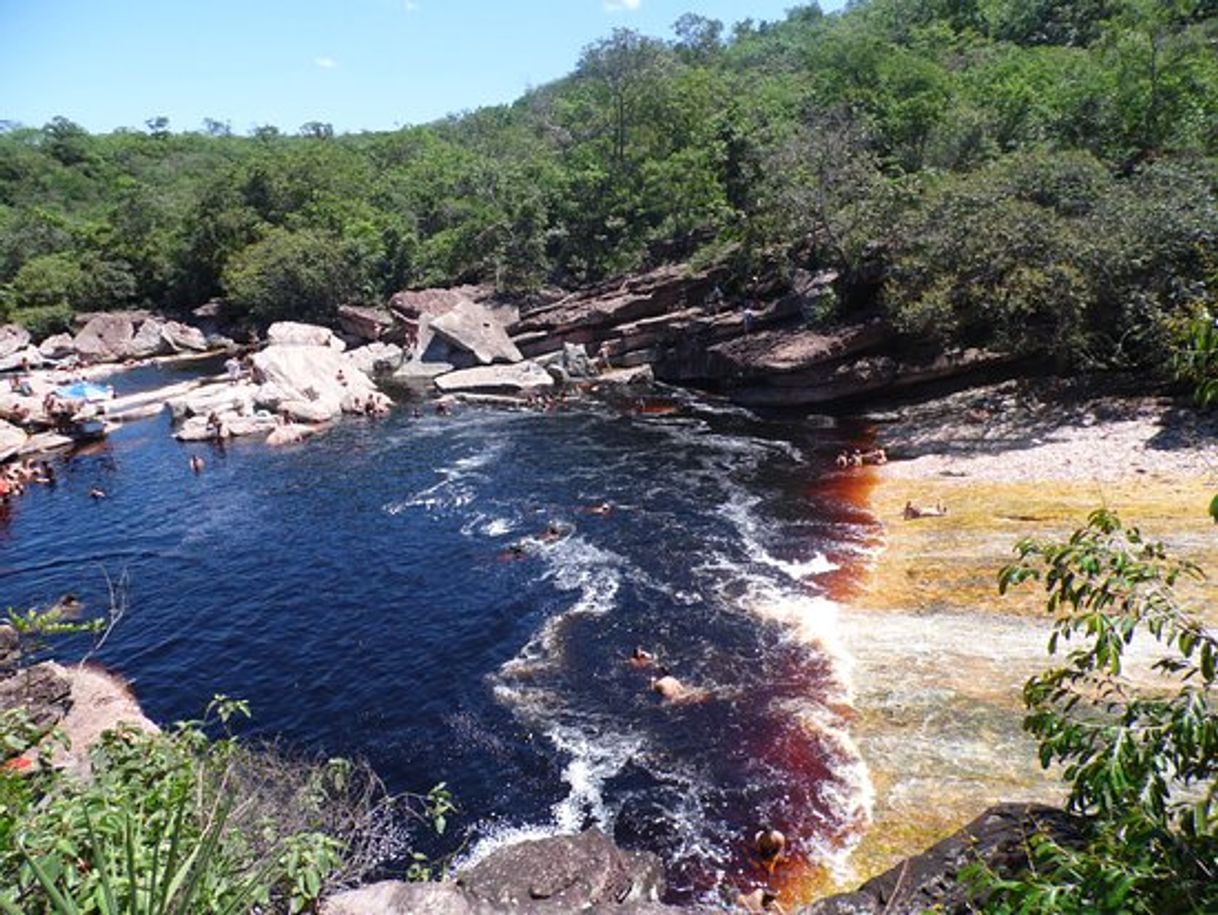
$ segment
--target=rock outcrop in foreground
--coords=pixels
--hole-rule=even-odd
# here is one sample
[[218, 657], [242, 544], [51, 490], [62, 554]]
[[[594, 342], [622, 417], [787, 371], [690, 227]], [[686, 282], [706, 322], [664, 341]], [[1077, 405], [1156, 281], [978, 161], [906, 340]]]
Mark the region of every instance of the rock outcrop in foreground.
[[334, 896], [321, 909], [327, 915], [501, 915], [507, 913], [554, 915], [585, 911], [639, 915], [681, 912], [657, 903], [664, 887], [661, 862], [653, 853], [621, 851], [601, 830], [593, 829], [578, 835], [526, 841], [500, 849], [450, 882], [418, 884], [387, 881]]
[[[386, 881], [331, 897], [321, 910], [327, 915], [466, 915], [549, 915], [585, 911], [631, 915], [672, 915], [712, 911], [699, 908], [675, 908], [658, 903], [664, 885], [659, 858], [648, 853], [622, 852], [598, 829], [578, 835], [529, 841], [501, 849], [447, 883], [417, 884]], [[1027, 868], [1027, 839], [1039, 830], [1067, 844], [1078, 838], [1079, 820], [1058, 809], [1034, 804], [1000, 804], [989, 809], [957, 833], [863, 885], [855, 892], [830, 897], [796, 910], [793, 915], [917, 915], [928, 910], [951, 915], [967, 915], [977, 907], [960, 875], [968, 865], [978, 861], [1007, 877]]]

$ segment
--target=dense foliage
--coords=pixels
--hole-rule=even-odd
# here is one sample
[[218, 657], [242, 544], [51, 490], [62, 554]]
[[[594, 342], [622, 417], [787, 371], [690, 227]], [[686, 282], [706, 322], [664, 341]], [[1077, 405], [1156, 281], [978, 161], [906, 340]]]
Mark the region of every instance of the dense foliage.
[[530, 92], [516, 102], [393, 132], [340, 136], [312, 121], [291, 137], [268, 125], [243, 138], [211, 118], [200, 132], [172, 133], [164, 118], [150, 118], [146, 129], [94, 136], [62, 117], [39, 128], [11, 126], [0, 135], [0, 314], [55, 330], [75, 311], [143, 304], [182, 309], [222, 295], [263, 321], [291, 315], [322, 320], [341, 302], [374, 302], [405, 286], [484, 280], [510, 292], [576, 284], [678, 258], [730, 261], [742, 283], [762, 270], [831, 266], [841, 273], [840, 308], [887, 310], [906, 331], [950, 343], [994, 346], [1078, 364], [1162, 365], [1174, 327], [1208, 302], [1218, 234], [1218, 5], [1211, 0], [868, 0], [831, 15], [810, 4], [794, 8], [782, 22], [724, 24], [690, 14], [678, 20], [672, 42], [620, 30], [586, 48], [570, 76]]
[[[207, 734], [235, 714], [248, 714], [246, 704], [217, 697], [202, 720], [179, 723], [165, 733], [149, 733], [125, 726], [105, 733], [91, 753], [91, 777], [84, 779], [51, 766], [51, 753], [63, 735], [45, 735], [18, 709], [0, 715], [0, 901], [4, 913], [161, 915], [167, 913], [275, 911], [289, 913], [313, 911], [324, 892], [357, 883], [392, 860], [411, 858], [406, 824], [425, 821], [441, 832], [453, 804], [443, 784], [425, 796], [389, 797], [369, 768], [339, 759], [318, 762], [294, 759], [271, 747], [252, 747], [227, 733], [211, 740]], [[410, 874], [426, 879], [432, 875], [430, 861], [416, 853]]]
[[[1161, 544], [1151, 543], [1108, 511], [1099, 511], [1065, 543], [1025, 540], [1018, 545], [1019, 560], [1002, 572], [1002, 589], [1030, 580], [1043, 582], [1053, 620], [1049, 654], [1065, 653], [1061, 664], [1029, 680], [1023, 693], [1029, 712], [1024, 726], [1038, 741], [1042, 765], [1060, 764], [1069, 789], [1069, 808], [1085, 816], [1081, 840], [1073, 845], [1041, 837], [1032, 843], [1032, 870], [1020, 878], [982, 880], [993, 894], [988, 911], [1031, 913], [1148, 913], [1218, 911], [1218, 710], [1212, 705], [1218, 670], [1218, 639], [1177, 598], [1173, 588], [1182, 576], [1199, 576], [1196, 566], [1169, 557]], [[1150, 648], [1149, 657], [1130, 657], [1134, 646]]]

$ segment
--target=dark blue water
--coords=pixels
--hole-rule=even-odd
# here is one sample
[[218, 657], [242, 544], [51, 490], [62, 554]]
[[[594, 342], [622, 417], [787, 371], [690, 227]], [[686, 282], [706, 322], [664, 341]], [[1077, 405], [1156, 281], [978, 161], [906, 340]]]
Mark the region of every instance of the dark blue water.
[[[745, 886], [762, 879], [745, 846], [754, 829], [773, 823], [793, 835], [797, 852], [813, 863], [833, 853], [857, 825], [865, 776], [833, 709], [847, 699], [832, 649], [833, 604], [825, 594], [829, 569], [854, 562], [872, 534], [869, 518], [844, 498], [831, 459], [848, 435], [824, 422], [775, 422], [689, 402], [661, 414], [590, 401], [547, 414], [466, 409], [451, 417], [413, 417], [404, 409], [381, 421], [346, 420], [306, 445], [276, 450], [251, 440], [223, 449], [174, 443], [165, 417], [126, 426], [97, 448], [59, 462], [55, 488], [36, 488], [0, 518], [0, 577], [6, 604], [40, 604], [72, 590], [95, 609], [106, 604], [107, 578], [128, 577], [130, 610], [98, 659], [128, 676], [148, 713], [158, 721], [194, 717], [215, 692], [248, 698], [255, 711], [253, 730], [310, 750], [366, 756], [394, 790], [423, 791], [442, 779], [453, 787], [464, 811], [451, 842], [468, 841], [475, 856], [514, 837], [601, 825], [627, 846], [657, 850], [668, 860], [672, 900], [706, 897], [722, 882]], [[623, 662], [635, 644], [650, 647], [703, 701], [667, 706], [648, 688], [649, 674]], [[116, 379], [125, 389], [175, 380], [157, 369]], [[538, 536], [553, 521], [565, 537], [547, 544]], [[207, 461], [202, 475], [191, 474], [187, 457], [197, 453]], [[605, 516], [586, 510], [604, 501], [614, 506]], [[109, 495], [97, 502], [86, 495], [95, 484]]]

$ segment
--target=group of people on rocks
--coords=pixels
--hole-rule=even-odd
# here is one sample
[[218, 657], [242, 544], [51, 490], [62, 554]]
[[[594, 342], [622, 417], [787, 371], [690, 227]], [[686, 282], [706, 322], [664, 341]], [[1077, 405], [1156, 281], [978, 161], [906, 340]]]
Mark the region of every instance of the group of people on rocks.
[[850, 451], [841, 451], [835, 459], [836, 466], [840, 469], [856, 468], [866, 465], [885, 465], [888, 461], [885, 449], [881, 447], [864, 452], [856, 448]]
[[0, 504], [7, 504], [12, 497], [22, 495], [29, 484], [54, 485], [56, 476], [53, 466], [47, 461], [37, 461], [27, 458], [20, 461], [13, 461], [0, 468]]

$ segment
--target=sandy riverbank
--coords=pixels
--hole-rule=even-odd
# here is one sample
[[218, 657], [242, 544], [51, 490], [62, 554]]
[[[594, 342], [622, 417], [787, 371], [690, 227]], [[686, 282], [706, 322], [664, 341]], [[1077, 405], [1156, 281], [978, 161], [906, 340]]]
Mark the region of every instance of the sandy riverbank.
[[[882, 546], [861, 589], [848, 597], [841, 619], [841, 638], [853, 661], [855, 719], [851, 730], [871, 770], [874, 792], [873, 825], [851, 859], [852, 880], [864, 879], [933, 844], [999, 800], [1057, 800], [1061, 787], [1036, 764], [1033, 744], [1021, 733], [1022, 682], [1046, 664], [1043, 593], [1033, 588], [1000, 599], [996, 579], [1020, 537], [1062, 537], [1082, 524], [1091, 510], [1104, 505], [1213, 573], [1218, 567], [1218, 531], [1205, 510], [1218, 488], [1218, 423], [1183, 404], [1160, 398], [1094, 397], [1058, 386], [1009, 383], [903, 410], [898, 420], [877, 426], [876, 440], [894, 459], [885, 467], [864, 469], [871, 487], [870, 503], [882, 530]], [[946, 506], [946, 516], [905, 520], [905, 503]], [[1217, 589], [1211, 580], [1187, 591], [1189, 601], [1214, 608]]]

